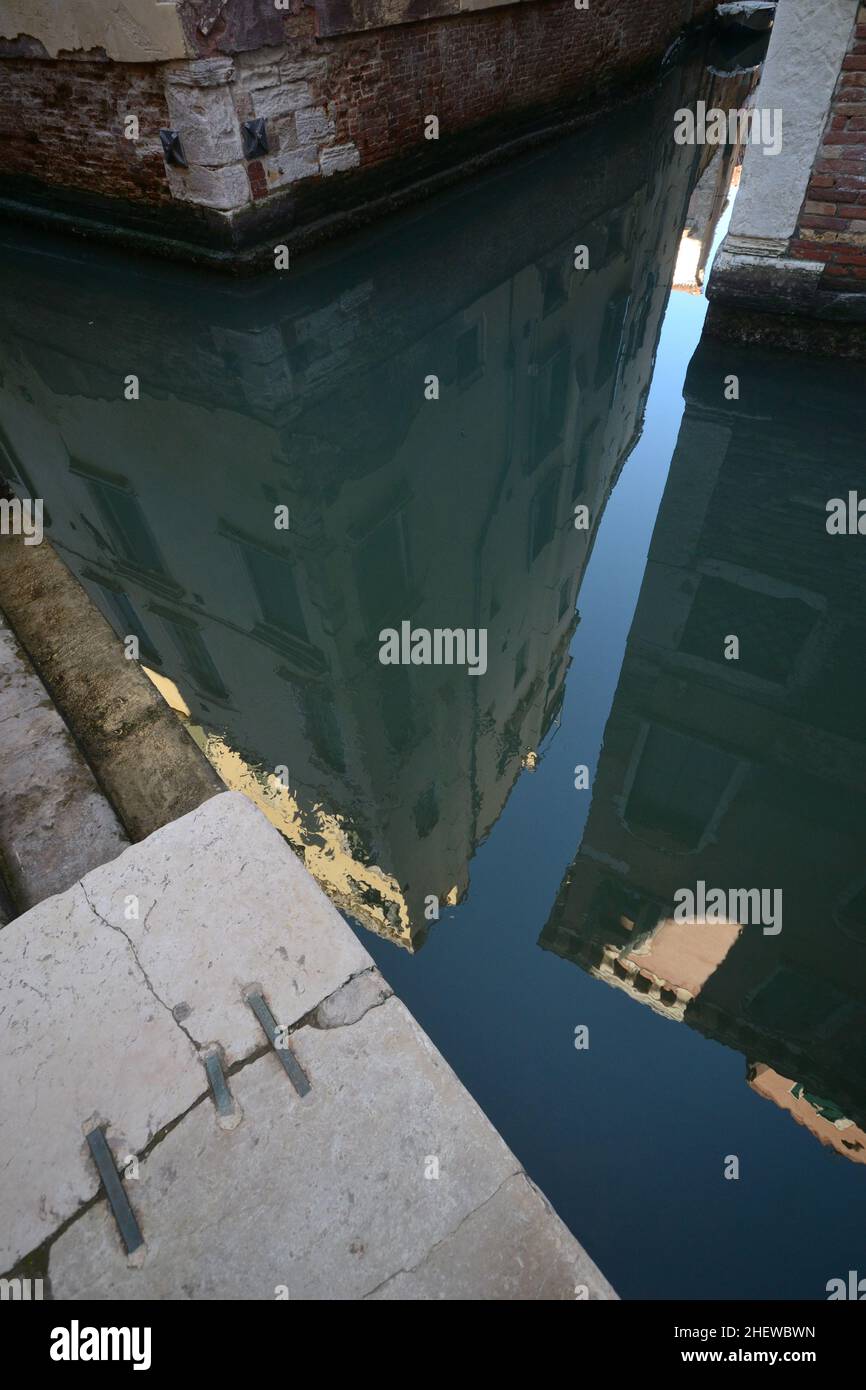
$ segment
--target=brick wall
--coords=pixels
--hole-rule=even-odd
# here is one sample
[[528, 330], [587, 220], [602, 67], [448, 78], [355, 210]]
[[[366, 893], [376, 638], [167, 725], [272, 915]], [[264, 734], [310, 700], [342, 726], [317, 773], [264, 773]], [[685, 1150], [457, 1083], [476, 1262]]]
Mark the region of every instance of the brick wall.
[[826, 263], [821, 278], [821, 288], [832, 290], [851, 290], [862, 293], [866, 287], [866, 4], [861, 5], [833, 97], [830, 111], [795, 232], [788, 249], [794, 258]]
[[[447, 11], [434, 18], [416, 19], [441, 1], [387, 0], [382, 27], [322, 37], [322, 30], [357, 23], [356, 8], [333, 0], [293, 0], [290, 10], [263, 10], [256, 0], [231, 0], [215, 7], [184, 0], [180, 7], [191, 59], [144, 64], [109, 61], [94, 51], [63, 58], [33, 57], [19, 46], [0, 58], [0, 198], [45, 206], [45, 188], [65, 208], [80, 194], [98, 201], [89, 213], [105, 225], [139, 221], [149, 236], [155, 215], [165, 219], [165, 234], [219, 239], [228, 248], [249, 234], [255, 218], [285, 234], [363, 202], [391, 196], [393, 190], [425, 183], [537, 125], [550, 124], [577, 103], [602, 99], [610, 89], [655, 66], [684, 25], [707, 15], [713, 0], [593, 0], [588, 10], [575, 10], [574, 0], [511, 0], [452, 12], [459, 0], [441, 0]], [[261, 115], [268, 123], [269, 151], [260, 158], [244, 160], [240, 122]], [[189, 168], [166, 167], [158, 138], [161, 127], [177, 128], [188, 154]], [[124, 139], [124, 115], [139, 116], [140, 139]], [[439, 118], [439, 140], [425, 139], [425, 116]]]
[[[73, 186], [83, 191], [131, 201], [161, 204], [172, 202], [158, 131], [169, 123], [162, 66], [150, 64], [115, 64], [90, 58], [56, 60], [6, 60], [0, 63], [0, 173], [30, 177], [48, 185]], [[123, 137], [125, 114], [138, 114], [142, 135], [137, 143]]]

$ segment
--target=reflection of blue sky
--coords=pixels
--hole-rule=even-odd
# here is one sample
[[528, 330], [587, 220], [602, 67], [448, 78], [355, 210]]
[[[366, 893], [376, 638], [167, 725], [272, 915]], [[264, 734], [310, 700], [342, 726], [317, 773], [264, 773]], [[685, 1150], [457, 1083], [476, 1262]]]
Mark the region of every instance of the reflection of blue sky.
[[[560, 730], [549, 739], [536, 772], [521, 776], [498, 822], [472, 862], [469, 899], [445, 914], [415, 958], [366, 933], [363, 942], [547, 1195], [624, 1297], [821, 1298], [830, 1275], [855, 1267], [863, 1254], [856, 1234], [866, 1213], [862, 1170], [840, 1162], [785, 1113], [748, 1089], [743, 1057], [655, 1014], [536, 945], [579, 842], [591, 797], [573, 789], [574, 765], [587, 762], [594, 773], [646, 564], [648, 548], [683, 413], [682, 384], [700, 335], [707, 307], [704, 296], [674, 293], [668, 303], [642, 435], [608, 503], [579, 598], [581, 620], [575, 635]], [[572, 1037], [578, 1023], [590, 1026], [590, 1051], [576, 1052]], [[724, 1157], [740, 1157], [740, 1181], [723, 1180]], [[716, 233], [714, 251], [728, 226], [729, 209]]]

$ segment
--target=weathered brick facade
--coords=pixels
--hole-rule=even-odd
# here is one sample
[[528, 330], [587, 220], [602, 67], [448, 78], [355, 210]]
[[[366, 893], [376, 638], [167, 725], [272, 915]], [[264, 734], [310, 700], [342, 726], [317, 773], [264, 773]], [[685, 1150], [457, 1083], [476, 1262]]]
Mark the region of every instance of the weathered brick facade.
[[825, 263], [821, 278], [822, 289], [863, 291], [866, 287], [866, 5], [861, 5], [832, 101], [831, 108], [790, 250], [792, 257]]
[[[105, 47], [70, 52], [7, 22], [0, 35], [0, 208], [66, 220], [90, 231], [122, 230], [167, 242], [163, 249], [218, 248], [224, 255], [263, 241], [312, 239], [359, 215], [370, 216], [496, 154], [514, 139], [534, 138], [590, 102], [601, 102], [617, 86], [652, 70], [685, 26], [708, 15], [713, 0], [593, 0], [588, 10], [575, 9], [574, 0], [316, 0], [289, 0], [279, 8], [249, 0], [179, 0], [176, 32], [140, 43], [152, 61], [129, 61], [129, 43], [121, 29]], [[256, 118], [266, 121], [267, 152], [245, 155], [241, 125]], [[160, 137], [164, 129], [177, 130], [187, 165], [166, 163]], [[124, 118], [138, 116], [138, 139], [125, 138]], [[120, 8], [148, 7], [152, 0], [116, 0]], [[430, 115], [439, 121], [438, 140], [424, 133]]]

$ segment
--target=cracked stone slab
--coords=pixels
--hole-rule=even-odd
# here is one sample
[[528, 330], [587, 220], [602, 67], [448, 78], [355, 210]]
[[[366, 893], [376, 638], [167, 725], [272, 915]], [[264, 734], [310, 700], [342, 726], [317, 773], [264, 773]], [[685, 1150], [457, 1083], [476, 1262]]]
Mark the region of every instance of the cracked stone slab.
[[597, 1298], [612, 1294], [579, 1246], [524, 1177], [516, 1159], [403, 1005], [392, 996], [367, 1008], [357, 1022], [323, 1029], [305, 1025], [292, 1035], [292, 1045], [313, 1086], [307, 1096], [298, 1099], [273, 1055], [262, 1056], [233, 1075], [230, 1085], [245, 1118], [232, 1132], [219, 1129], [209, 1100], [193, 1109], [145, 1158], [127, 1191], [145, 1235], [146, 1253], [140, 1268], [127, 1262], [104, 1201], [92, 1207], [51, 1246], [49, 1273], [54, 1298], [139, 1299], [352, 1299], [364, 1297], [574, 1297], [575, 1284], [589, 1281]]
[[99, 1182], [85, 1146], [85, 1125], [95, 1120], [110, 1120], [109, 1138], [116, 1155], [138, 1152], [161, 1126], [188, 1107], [203, 1088], [201, 1070], [190, 1042], [147, 988], [122, 936], [106, 929], [92, 915], [78, 886], [24, 914], [0, 932], [0, 1110], [17, 1122], [4, 1124], [0, 1133], [0, 1270], [8, 1270], [20, 1257], [37, 1247], [98, 1190]]
[[[353, 976], [372, 967], [372, 960], [309, 873], [264, 815], [241, 793], [225, 791], [88, 876], [83, 885], [93, 912], [126, 936], [155, 993], [183, 1020], [186, 1029], [199, 1046], [219, 1042], [230, 1065], [263, 1044], [261, 1029], [241, 996], [249, 985], [260, 985], [278, 1024], [290, 1027]], [[128, 901], [137, 900], [137, 918], [128, 919]]]
[[95, 1120], [108, 1123], [108, 1139], [117, 1158], [136, 1154], [208, 1089], [195, 1043], [220, 1043], [229, 1064], [258, 1050], [266, 1040], [241, 994], [245, 985], [260, 984], [279, 1024], [290, 1027], [352, 977], [370, 968], [372, 961], [309, 874], [264, 816], [242, 795], [223, 792], [86, 876], [82, 883], [24, 913], [0, 932], [0, 1106], [18, 1119], [0, 1132], [0, 1272], [34, 1249], [96, 1193], [99, 1184], [86, 1150], [83, 1127]]
[[473, 1211], [457, 1229], [432, 1249], [417, 1268], [399, 1273], [367, 1296], [374, 1300], [408, 1301], [413, 1300], [609, 1300], [618, 1298], [614, 1290], [523, 1172], [511, 1176], [487, 1201]]

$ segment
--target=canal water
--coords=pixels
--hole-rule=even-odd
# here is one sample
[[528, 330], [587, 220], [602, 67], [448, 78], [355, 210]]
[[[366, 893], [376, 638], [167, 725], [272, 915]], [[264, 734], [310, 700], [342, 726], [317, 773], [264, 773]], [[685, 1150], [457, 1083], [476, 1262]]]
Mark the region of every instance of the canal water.
[[[139, 657], [231, 786], [246, 790], [280, 827], [536, 1181], [624, 1298], [817, 1298], [852, 1269], [866, 1276], [866, 807], [864, 538], [827, 532], [827, 502], [858, 487], [866, 426], [862, 369], [724, 344], [706, 334], [702, 273], [724, 230], [736, 160], [673, 144], [674, 111], [697, 100], [737, 105], [751, 78], [713, 79], [695, 56], [671, 67], [655, 92], [543, 149], [272, 275], [244, 282], [33, 235], [1, 233], [0, 457], [15, 492], [45, 499], [47, 535], [122, 638], [137, 638]], [[382, 631], [484, 633], [485, 666], [382, 663]], [[679, 922], [676, 907], [702, 884], [727, 896], [707, 923]]]

